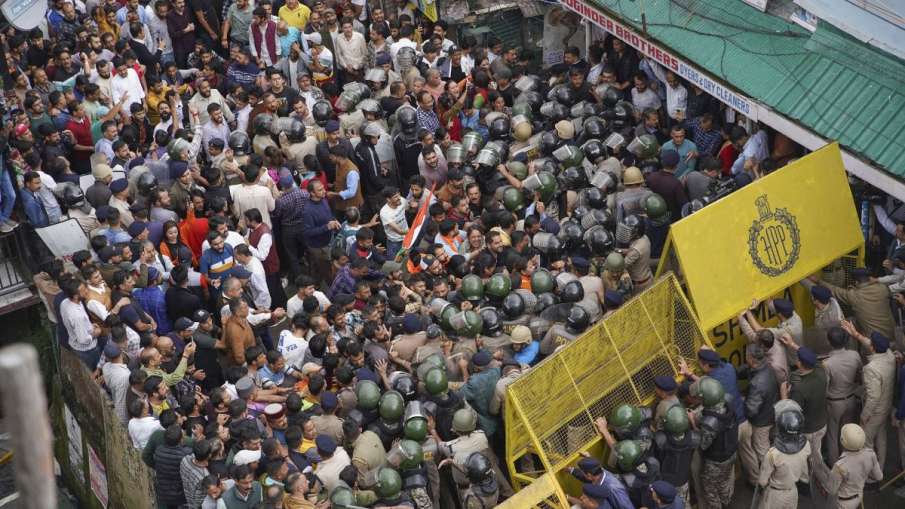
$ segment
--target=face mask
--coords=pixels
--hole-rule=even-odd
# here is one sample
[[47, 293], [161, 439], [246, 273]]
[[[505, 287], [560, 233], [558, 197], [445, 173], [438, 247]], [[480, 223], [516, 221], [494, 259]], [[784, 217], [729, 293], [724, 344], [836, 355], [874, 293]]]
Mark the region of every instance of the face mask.
[[171, 117], [171, 113], [167, 112], [164, 112], [160, 114], [160, 117], [162, 121], [168, 121]]

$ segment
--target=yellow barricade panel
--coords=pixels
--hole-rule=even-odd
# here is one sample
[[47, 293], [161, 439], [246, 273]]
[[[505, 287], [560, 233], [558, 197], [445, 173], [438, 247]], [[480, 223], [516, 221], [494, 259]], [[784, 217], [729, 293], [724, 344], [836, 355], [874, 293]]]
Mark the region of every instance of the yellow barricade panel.
[[[533, 491], [540, 479], [559, 472], [575, 460], [579, 454], [600, 440], [593, 422], [596, 418], [607, 415], [621, 403], [639, 404], [649, 402], [653, 396], [653, 379], [660, 375], [677, 375], [678, 357], [694, 358], [696, 350], [703, 344], [709, 344], [689, 306], [673, 274], [668, 274], [614, 313], [594, 325], [583, 335], [546, 359], [508, 387], [506, 408], [507, 462], [517, 485], [524, 485], [531, 479], [536, 479], [528, 485]], [[534, 496], [519, 507], [530, 507]], [[551, 482], [561, 489], [554, 476]]]
[[[704, 329], [710, 329], [727, 321], [740, 310], [749, 306], [751, 298], [764, 299], [788, 287], [858, 247], [863, 241], [859, 223], [838, 145], [833, 143], [804, 157], [673, 224], [670, 230], [668, 251], [674, 252], [689, 293]], [[668, 252], [661, 268], [676, 267]]]

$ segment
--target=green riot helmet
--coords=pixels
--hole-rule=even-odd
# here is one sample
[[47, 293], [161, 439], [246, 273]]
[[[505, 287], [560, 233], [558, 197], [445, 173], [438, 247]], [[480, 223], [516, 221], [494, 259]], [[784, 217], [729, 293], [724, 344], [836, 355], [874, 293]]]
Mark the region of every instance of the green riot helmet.
[[701, 378], [691, 385], [690, 390], [690, 394], [694, 397], [701, 398], [705, 408], [710, 408], [724, 402], [725, 392], [721, 383], [714, 378], [705, 376]]
[[[445, 359], [441, 353], [434, 353], [429, 355], [419, 363], [416, 369], [416, 373], [420, 381], [424, 382], [426, 376], [429, 370], [435, 368], [439, 368], [445, 372], [446, 366]], [[429, 328], [437, 326], [432, 324]]]
[[521, 181], [528, 177], [528, 173], [527, 167], [524, 162], [516, 161], [509, 161], [506, 165], [509, 172], [517, 179]]
[[473, 303], [482, 300], [484, 296], [484, 286], [480, 276], [473, 274], [469, 274], [464, 277], [459, 291], [461, 296], [465, 299]]
[[615, 274], [619, 274], [623, 272], [625, 268], [625, 263], [623, 255], [617, 252], [613, 251], [607, 256], [605, 261], [604, 268], [611, 273]]
[[459, 309], [452, 305], [445, 307], [440, 317], [440, 323], [443, 328], [452, 333], [455, 330], [452, 324], [452, 319], [455, 315], [459, 313]]
[[424, 384], [428, 393], [435, 396], [445, 393], [448, 389], [448, 381], [446, 372], [442, 369], [434, 367], [427, 371], [424, 378]]
[[378, 408], [380, 417], [386, 421], [395, 421], [403, 416], [405, 407], [405, 401], [402, 395], [395, 390], [391, 390], [383, 394], [379, 399]]
[[537, 173], [537, 175], [540, 180], [540, 186], [539, 188], [541, 200], [545, 202], [552, 200], [555, 197], [557, 189], [557, 182], [555, 176], [551, 173], [544, 171]]
[[519, 293], [511, 292], [502, 300], [501, 309], [506, 318], [510, 320], [515, 320], [524, 314], [526, 306], [524, 299]]
[[424, 418], [407, 418], [403, 427], [403, 434], [405, 438], [420, 443], [424, 441], [428, 434], [428, 421]]
[[447, 162], [450, 164], [464, 164], [466, 160], [466, 152], [463, 146], [459, 143], [454, 142], [448, 147], [446, 154]]
[[568, 145], [568, 144], [560, 147], [553, 151], [553, 157], [562, 164], [562, 166], [567, 168], [581, 165], [584, 158], [584, 154], [581, 149], [574, 145]]
[[654, 135], [648, 134], [644, 134], [637, 137], [628, 145], [627, 150], [635, 155], [640, 160], [652, 159], [657, 158], [660, 152], [660, 144]]
[[640, 411], [637, 407], [627, 404], [621, 404], [612, 411], [609, 418], [609, 423], [613, 428], [618, 437], [624, 437], [631, 436], [638, 428], [641, 424], [642, 417]]
[[474, 131], [470, 131], [463, 136], [461, 145], [465, 151], [466, 159], [469, 159], [475, 157], [479, 151], [484, 147], [484, 139], [480, 134]]
[[676, 405], [669, 408], [664, 416], [662, 425], [664, 430], [668, 433], [675, 436], [681, 436], [689, 429], [689, 422], [687, 414], [684, 408], [680, 405]]
[[544, 293], [552, 292], [555, 285], [554, 279], [551, 273], [546, 269], [537, 269], [531, 276], [531, 287], [532, 291], [536, 296]]
[[381, 397], [381, 393], [380, 389], [376, 383], [370, 380], [363, 380], [358, 382], [356, 389], [356, 395], [359, 408], [366, 410], [372, 410], [377, 408]]
[[524, 116], [530, 121], [533, 116], [533, 112], [530, 104], [524, 102], [513, 104], [511, 110], [511, 114], [513, 118], [513, 124], [515, 124], [514, 119], [519, 116]]
[[341, 485], [336, 487], [330, 495], [331, 507], [339, 509], [345, 509], [356, 505], [356, 500], [353, 491], [346, 486]]
[[524, 207], [524, 197], [521, 190], [511, 186], [508, 186], [503, 192], [502, 201], [506, 209], [511, 212], [515, 212]]
[[509, 294], [511, 290], [511, 279], [504, 274], [496, 273], [489, 278], [485, 288], [485, 294], [490, 298], [494, 300], [501, 300]]
[[637, 465], [642, 458], [642, 449], [638, 441], [634, 440], [623, 440], [616, 443], [613, 448], [613, 452], [616, 454], [617, 464], [623, 473], [628, 473]]
[[477, 413], [470, 406], [466, 406], [458, 410], [453, 414], [452, 425], [453, 431], [460, 435], [465, 435], [471, 433], [476, 429], [477, 421]]
[[402, 487], [402, 480], [400, 474], [394, 469], [387, 467], [383, 467], [378, 470], [377, 476], [376, 493], [381, 499], [388, 500], [396, 499], [400, 494]]
[[450, 323], [453, 327], [456, 333], [461, 337], [467, 337], [472, 338], [480, 334], [483, 328], [483, 321], [477, 312], [470, 310], [457, 313], [450, 319]]
[[398, 443], [398, 448], [401, 458], [399, 465], [400, 470], [408, 470], [420, 467], [423, 460], [423, 452], [420, 443], [409, 439], [403, 439]]
[[669, 223], [670, 219], [670, 215], [666, 201], [658, 194], [652, 193], [644, 198], [642, 205], [653, 226], [662, 226]]

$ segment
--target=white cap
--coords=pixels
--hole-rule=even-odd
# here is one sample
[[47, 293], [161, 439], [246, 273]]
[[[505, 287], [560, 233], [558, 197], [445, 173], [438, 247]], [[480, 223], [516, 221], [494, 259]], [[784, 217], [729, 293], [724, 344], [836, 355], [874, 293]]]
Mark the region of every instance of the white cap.
[[233, 459], [233, 464], [238, 465], [245, 465], [260, 461], [261, 456], [261, 450], [254, 451], [250, 450], [241, 450], [236, 453]]

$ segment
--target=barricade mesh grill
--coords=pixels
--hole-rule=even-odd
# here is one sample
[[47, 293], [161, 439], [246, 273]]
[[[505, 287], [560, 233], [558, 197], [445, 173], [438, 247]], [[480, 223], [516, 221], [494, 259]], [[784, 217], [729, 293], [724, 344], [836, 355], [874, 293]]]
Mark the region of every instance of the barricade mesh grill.
[[548, 471], [557, 472], [574, 460], [577, 454], [599, 438], [593, 422], [598, 417], [608, 415], [618, 405], [624, 403], [638, 404], [651, 400], [654, 393], [653, 379], [660, 375], [676, 376], [679, 356], [692, 360], [699, 347], [707, 341], [682, 294], [675, 276], [670, 273], [608, 317], [596, 323], [583, 335], [546, 359], [508, 387], [507, 414], [507, 452], [511, 466], [519, 456], [530, 450], [537, 454]]

